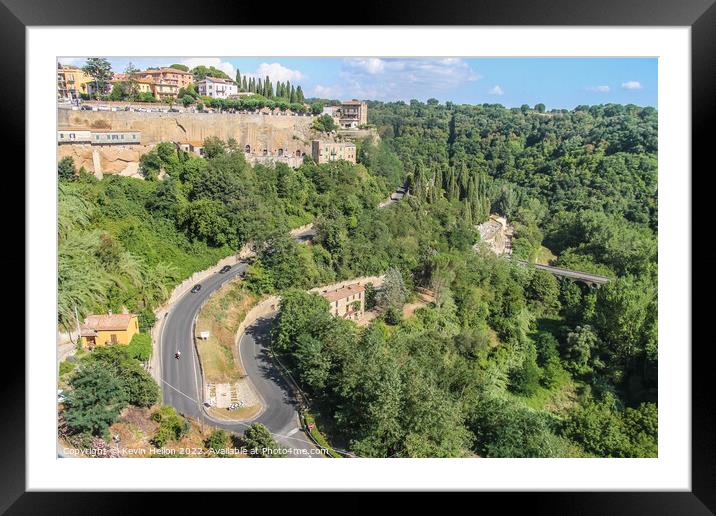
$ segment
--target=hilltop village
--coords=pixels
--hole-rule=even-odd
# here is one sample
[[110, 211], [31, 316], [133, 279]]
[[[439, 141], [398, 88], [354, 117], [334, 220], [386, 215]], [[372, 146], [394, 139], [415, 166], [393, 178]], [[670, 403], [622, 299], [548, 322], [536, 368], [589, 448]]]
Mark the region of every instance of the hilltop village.
[[[70, 155], [78, 166], [99, 177], [108, 172], [139, 177], [139, 160], [159, 142], [172, 142], [179, 150], [202, 157], [205, 138], [216, 137], [240, 146], [248, 162], [266, 164], [283, 162], [294, 168], [300, 166], [305, 155], [310, 155], [317, 164], [340, 159], [356, 163], [355, 139], [377, 134], [367, 129], [368, 109], [366, 102], [353, 99], [339, 102], [335, 105], [311, 104], [304, 101], [300, 86], [276, 84], [280, 97], [272, 94], [274, 86], [268, 78], [256, 86], [249, 82], [243, 89], [236, 81], [226, 78], [206, 76], [199, 80], [190, 72], [174, 68], [160, 68], [113, 74], [101, 89], [97, 88], [92, 77], [76, 66], [58, 65], [58, 160]], [[135, 92], [131, 95], [115, 93], [124, 90]]]
[[[649, 106], [609, 104], [549, 110], [542, 103], [509, 107], [493, 103], [460, 104], [436, 99], [390, 100], [307, 98], [298, 84], [239, 74], [232, 77], [210, 66], [172, 65], [113, 73], [107, 59], [91, 58], [80, 68], [58, 65], [57, 192], [57, 296], [58, 448], [61, 456], [181, 456], [222, 457], [317, 456], [334, 458], [373, 457], [656, 457], [658, 453], [658, 286], [657, 111]], [[454, 65], [460, 60], [428, 61], [426, 69]]]

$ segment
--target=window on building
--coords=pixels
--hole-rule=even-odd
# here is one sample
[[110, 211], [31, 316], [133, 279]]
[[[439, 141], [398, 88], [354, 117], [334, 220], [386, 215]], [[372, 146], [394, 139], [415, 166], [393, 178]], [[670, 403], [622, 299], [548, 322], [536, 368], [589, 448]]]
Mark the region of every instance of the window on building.
[[75, 135], [76, 136], [74, 133], [70, 133], [70, 139], [75, 139]]

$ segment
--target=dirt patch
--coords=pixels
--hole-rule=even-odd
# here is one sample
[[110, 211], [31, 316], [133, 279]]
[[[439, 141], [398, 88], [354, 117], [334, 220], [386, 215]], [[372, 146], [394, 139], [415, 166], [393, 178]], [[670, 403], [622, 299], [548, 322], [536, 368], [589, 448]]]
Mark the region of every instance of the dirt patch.
[[[243, 282], [239, 279], [234, 279], [217, 292], [204, 306], [199, 313], [196, 325], [197, 347], [201, 360], [205, 383], [210, 384], [236, 383], [246, 375], [241, 365], [238, 349], [235, 343], [236, 332], [247, 313], [258, 301], [257, 297], [243, 288]], [[209, 331], [209, 336], [205, 339], [199, 338], [203, 331]]]
[[413, 302], [405, 304], [402, 312], [403, 318], [408, 318], [412, 316], [416, 310], [423, 307], [435, 302], [434, 294], [427, 289], [420, 289], [417, 294], [419, 298]]

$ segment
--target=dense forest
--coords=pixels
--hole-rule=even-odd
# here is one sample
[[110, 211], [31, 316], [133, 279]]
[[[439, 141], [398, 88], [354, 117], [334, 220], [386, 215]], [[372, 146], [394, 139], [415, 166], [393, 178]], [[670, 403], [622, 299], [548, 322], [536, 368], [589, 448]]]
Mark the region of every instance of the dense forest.
[[[657, 273], [656, 110], [627, 106], [580, 107], [572, 111], [441, 104], [433, 102], [370, 103], [369, 120], [380, 135], [380, 143], [359, 142], [357, 166], [343, 161], [317, 166], [308, 156], [300, 168], [249, 166], [234, 141], [207, 140], [205, 158], [189, 156], [164, 143], [142, 158], [143, 180], [109, 176], [99, 182], [66, 162], [59, 164], [59, 324], [72, 326], [75, 306], [81, 314], [125, 306], [144, 314], [145, 325], [151, 324], [151, 310], [175, 283], [252, 241], [259, 255], [246, 276], [247, 287], [259, 294], [280, 293], [284, 297], [274, 330], [275, 347], [314, 402], [317, 420], [332, 442], [361, 456], [388, 457], [428, 456], [543, 457], [601, 456], [618, 457], [657, 455]], [[530, 259], [550, 255], [556, 265], [606, 274], [612, 281], [594, 289], [473, 249], [480, 236], [474, 227], [496, 211], [516, 223], [514, 254]], [[304, 289], [357, 276], [386, 273], [385, 287], [370, 293], [368, 304], [378, 306], [382, 315], [365, 328], [329, 315], [325, 301]], [[312, 245], [299, 245], [288, 234], [288, 229], [315, 220], [317, 235]], [[406, 318], [400, 309], [423, 288], [434, 292], [434, 300]], [[377, 206], [391, 190], [407, 181], [412, 193], [404, 201], [379, 210]]]
[[[461, 106], [414, 102], [370, 105], [370, 121], [402, 164], [413, 195], [385, 212], [366, 210], [349, 218], [337, 213], [322, 225], [318, 244], [357, 274], [392, 268], [399, 273], [385, 305], [385, 316], [365, 330], [327, 316], [325, 301], [297, 291], [286, 296], [276, 332], [276, 344], [320, 406], [322, 418], [340, 444], [363, 456], [457, 456], [475, 454], [490, 457], [604, 456], [616, 457], [657, 455], [657, 285], [656, 110], [611, 105], [545, 113], [538, 108], [506, 109], [497, 105]], [[474, 226], [491, 212], [503, 214], [516, 224], [515, 254], [533, 260], [545, 249], [556, 265], [602, 273], [612, 280], [598, 290], [473, 251]], [[418, 286], [434, 290], [437, 301], [402, 321], [395, 311]], [[371, 146], [359, 149], [360, 161], [371, 164]]]

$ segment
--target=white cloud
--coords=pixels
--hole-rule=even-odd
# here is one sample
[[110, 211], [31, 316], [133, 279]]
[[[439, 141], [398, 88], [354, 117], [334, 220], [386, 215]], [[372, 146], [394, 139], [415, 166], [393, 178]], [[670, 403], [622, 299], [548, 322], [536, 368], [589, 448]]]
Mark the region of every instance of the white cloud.
[[628, 81], [621, 84], [622, 89], [633, 90], [638, 90], [643, 88], [643, 87], [640, 83], [640, 82], [632, 80], [633, 81]]
[[326, 86], [318, 84], [313, 88], [313, 92], [316, 97], [323, 98], [328, 98], [332, 99], [334, 98], [338, 98], [342, 96], [342, 90], [339, 86], [335, 85], [330, 86]]
[[501, 96], [505, 93], [504, 92], [500, 85], [496, 85], [488, 91], [488, 94], [492, 95]]
[[229, 78], [234, 79], [236, 75], [236, 69], [234, 65], [227, 61], [224, 61], [219, 58], [211, 57], [207, 57], [203, 58], [200, 57], [196, 58], [184, 58], [179, 63], [188, 66], [190, 70], [197, 66], [202, 65], [208, 67], [212, 66], [222, 71], [227, 74]]
[[267, 75], [273, 81], [282, 81], [280, 82], [290, 81], [294, 82], [305, 78], [306, 76], [298, 70], [292, 70], [278, 63], [264, 63], [266, 62], [260, 64], [256, 71], [253, 73], [247, 73], [246, 75], [264, 79]]
[[589, 91], [595, 92], [606, 93], [610, 91], [610, 87], [607, 85], [599, 85], [597, 86], [590, 86], [586, 88]]
[[[463, 86], [468, 82], [482, 79], [481, 75], [472, 70], [468, 62], [461, 58], [367, 58], [345, 58], [339, 77], [340, 88], [343, 96], [355, 98], [367, 98], [379, 100], [409, 100], [413, 98], [425, 98], [442, 95], [444, 91]], [[334, 92], [337, 86], [330, 85]], [[332, 94], [333, 99], [338, 95]], [[322, 88], [330, 86], [322, 85]]]
[[[386, 68], [386, 61], [378, 58], [358, 58], [356, 59], [351, 59], [347, 60], [348, 65], [372, 75], [383, 73]], [[395, 69], [395, 65], [399, 62], [392, 62], [393, 66], [391, 68]]]

